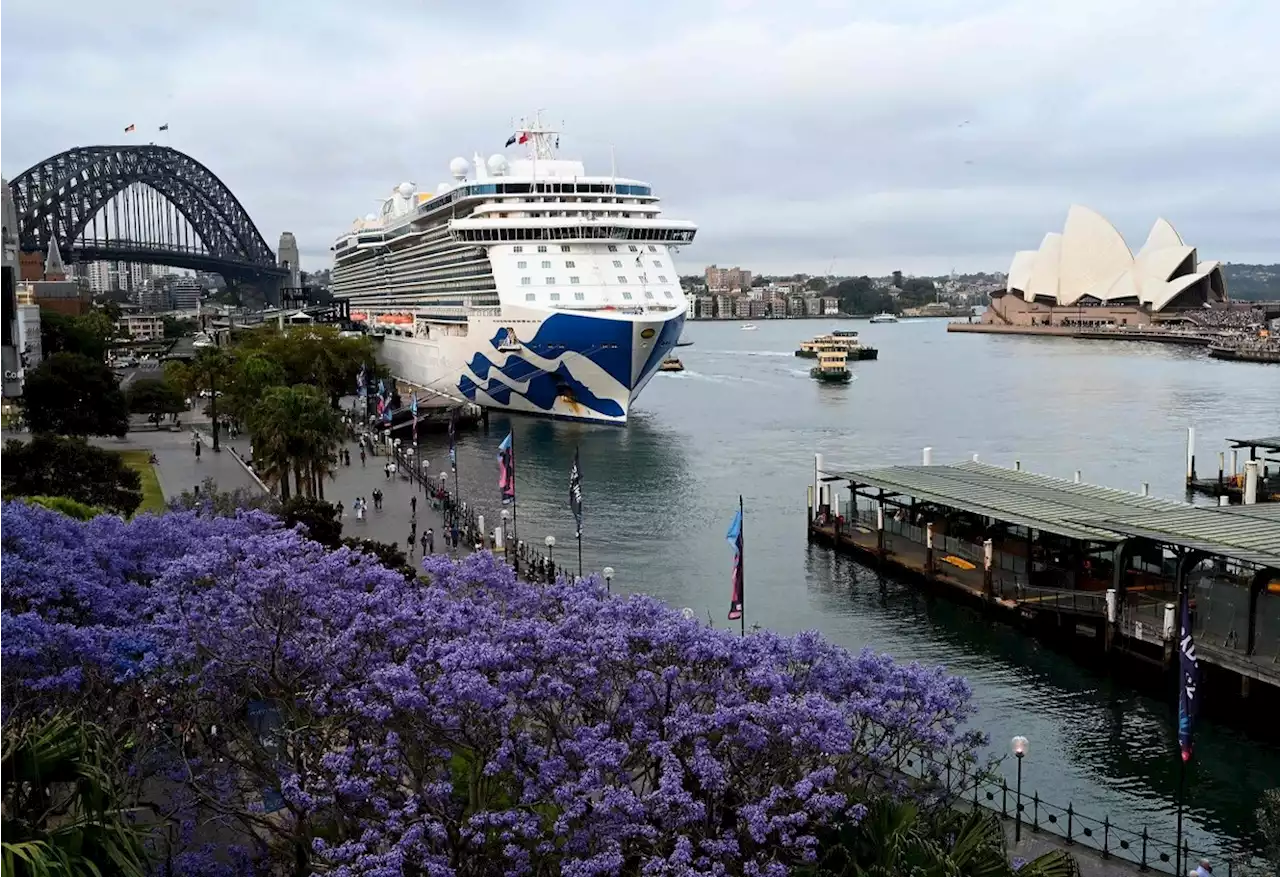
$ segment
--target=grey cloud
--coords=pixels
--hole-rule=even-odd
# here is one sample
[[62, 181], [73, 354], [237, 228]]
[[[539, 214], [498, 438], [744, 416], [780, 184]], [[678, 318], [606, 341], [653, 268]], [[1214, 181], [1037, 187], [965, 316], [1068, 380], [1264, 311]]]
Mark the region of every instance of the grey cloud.
[[1156, 215], [1166, 215], [1206, 259], [1274, 260], [1280, 235], [1280, 171], [1273, 157], [1280, 138], [1280, 94], [1265, 34], [1280, 31], [1280, 11], [1267, 4], [1121, 0], [852, 3], [839, 2], [585, 3], [390, 4], [302, 3], [102, 4], [73, 0], [60, 5], [6, 3], [3, 36], [3, 165], [6, 176], [71, 145], [124, 141], [123, 126], [136, 121], [143, 141], [164, 121], [172, 125], [170, 144], [203, 161], [238, 194], [269, 240], [294, 230], [308, 266], [327, 262], [329, 241], [401, 179], [433, 189], [453, 156], [499, 151], [513, 118], [541, 106], [565, 122], [564, 148], [604, 174], [613, 143], [620, 173], [652, 181], [672, 214], [699, 222], [699, 240], [681, 256], [684, 271], [710, 262], [739, 263], [766, 271], [826, 271], [834, 255], [839, 271], [1004, 269], [1013, 250], [1032, 246], [1059, 224], [1072, 200], [1095, 206], [1137, 243]]

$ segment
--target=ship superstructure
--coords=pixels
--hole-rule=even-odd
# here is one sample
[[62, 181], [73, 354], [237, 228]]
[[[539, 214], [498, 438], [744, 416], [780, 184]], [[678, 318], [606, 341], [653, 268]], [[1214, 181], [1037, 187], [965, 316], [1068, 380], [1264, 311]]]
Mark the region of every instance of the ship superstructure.
[[693, 241], [695, 224], [663, 218], [651, 185], [636, 179], [588, 174], [582, 161], [556, 158], [560, 135], [536, 121], [518, 126], [507, 146], [527, 147], [527, 157], [454, 158], [449, 167], [452, 179], [431, 192], [419, 192], [413, 183], [401, 183], [375, 212], [358, 221], [334, 245], [333, 293], [349, 300], [352, 317], [382, 337], [380, 356], [399, 378], [492, 407], [591, 420], [625, 421], [630, 404], [679, 339], [687, 308], [672, 255], [675, 248]]

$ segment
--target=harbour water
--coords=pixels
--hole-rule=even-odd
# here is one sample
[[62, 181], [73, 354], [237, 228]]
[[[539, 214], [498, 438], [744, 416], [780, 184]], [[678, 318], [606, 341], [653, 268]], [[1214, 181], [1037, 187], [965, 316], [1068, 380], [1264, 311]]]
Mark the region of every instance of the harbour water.
[[[981, 460], [1069, 478], [1080, 468], [1086, 481], [1136, 490], [1146, 480], [1154, 494], [1182, 499], [1186, 426], [1197, 427], [1201, 472], [1214, 465], [1224, 437], [1276, 434], [1280, 368], [1212, 360], [1202, 351], [1138, 343], [947, 334], [944, 320], [840, 323], [880, 350], [879, 361], [851, 363], [856, 379], [848, 385], [823, 385], [808, 378], [808, 362], [792, 356], [801, 341], [833, 327], [821, 321], [760, 321], [758, 331], [742, 332], [735, 323], [691, 323], [685, 329], [684, 373], [656, 375], [624, 428], [494, 416], [489, 433], [461, 435], [458, 455], [462, 495], [498, 521], [496, 446], [512, 422], [516, 432], [519, 537], [540, 543], [553, 534], [557, 561], [575, 564], [567, 480], [574, 448], [580, 448], [585, 494], [584, 563], [587, 570], [614, 567], [616, 591], [650, 593], [727, 627], [730, 549], [723, 537], [741, 492], [746, 508], [746, 602], [748, 623], [786, 632], [815, 628], [849, 649], [868, 647], [908, 661], [942, 665], [970, 679], [980, 711], [976, 721], [1001, 753], [1015, 733], [1030, 738], [1032, 750], [1024, 765], [1024, 790], [1093, 817], [1172, 840], [1178, 770], [1173, 712], [1168, 702], [1133, 691], [968, 610], [879, 581], [875, 573], [806, 542], [804, 516], [815, 451], [823, 453], [830, 468], [856, 464], [919, 463], [921, 446], [932, 446], [934, 461]], [[1206, 847], [1211, 836], [1242, 842], [1252, 838], [1255, 810], [1263, 790], [1280, 786], [1280, 730], [1262, 740], [1205, 720], [1199, 725], [1187, 799], [1187, 830], [1193, 846]], [[442, 435], [423, 449], [432, 462], [445, 460]]]

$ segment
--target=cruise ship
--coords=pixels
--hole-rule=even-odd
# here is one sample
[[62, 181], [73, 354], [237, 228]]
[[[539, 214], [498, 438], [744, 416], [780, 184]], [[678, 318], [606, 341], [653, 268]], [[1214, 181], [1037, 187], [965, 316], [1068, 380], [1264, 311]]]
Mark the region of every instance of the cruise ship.
[[631, 404], [679, 340], [687, 307], [672, 256], [693, 240], [697, 227], [691, 222], [665, 219], [649, 183], [614, 175], [588, 175], [583, 162], [558, 158], [559, 134], [536, 120], [518, 127], [505, 145], [528, 150], [522, 157], [454, 158], [448, 167], [452, 179], [425, 193], [406, 181], [395, 188], [378, 211], [358, 221], [334, 243], [333, 295], [348, 300], [350, 317], [379, 339], [379, 357], [398, 379], [491, 408], [580, 420], [625, 423]]

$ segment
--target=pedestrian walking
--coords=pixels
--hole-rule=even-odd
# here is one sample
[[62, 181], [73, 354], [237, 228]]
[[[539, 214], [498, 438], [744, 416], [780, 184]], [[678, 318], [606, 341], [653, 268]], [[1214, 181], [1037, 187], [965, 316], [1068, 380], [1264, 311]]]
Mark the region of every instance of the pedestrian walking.
[[459, 546], [459, 529], [456, 522], [456, 520], [451, 529], [452, 547], [456, 551]]
[[381, 489], [375, 488], [373, 493], [375, 505], [375, 510], [380, 511], [382, 510], [383, 493]]
[[367, 456], [363, 444], [361, 444], [359, 452], [360, 459], [362, 467], [366, 467], [366, 460]]
[[407, 552], [410, 560], [414, 559], [415, 549], [415, 544], [414, 533], [411, 532], [407, 540]]
[[201, 457], [201, 448], [202, 444], [197, 436], [194, 445], [194, 452], [196, 460], [199, 461]]
[[343, 503], [339, 500], [336, 504], [336, 517], [340, 520], [344, 517], [345, 513], [345, 509]]
[[434, 529], [429, 527], [423, 534], [423, 538], [425, 542], [426, 548], [425, 550], [429, 553], [434, 553]]
[[430, 536], [429, 537], [430, 530], [428, 530], [423, 532], [420, 538], [421, 545], [424, 559], [429, 554]]
[[411, 515], [416, 517], [417, 498], [415, 494], [411, 499], [410, 503], [411, 509]]

